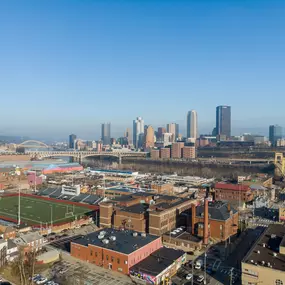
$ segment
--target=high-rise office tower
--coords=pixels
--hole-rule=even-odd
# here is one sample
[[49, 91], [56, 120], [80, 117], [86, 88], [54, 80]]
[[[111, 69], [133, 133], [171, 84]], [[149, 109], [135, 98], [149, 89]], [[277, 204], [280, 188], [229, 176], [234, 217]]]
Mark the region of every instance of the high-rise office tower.
[[69, 148], [71, 149], [75, 149], [75, 143], [77, 136], [75, 134], [71, 134], [70, 136], [69, 134]]
[[154, 130], [152, 126], [147, 126], [149, 127], [145, 128], [145, 133], [144, 144], [144, 148], [146, 149], [153, 148], [154, 146]]
[[229, 106], [217, 106], [216, 109], [216, 134], [219, 136], [226, 136], [228, 139], [231, 135], [231, 107]]
[[126, 139], [127, 137], [128, 143], [130, 146], [132, 143], [132, 138], [131, 129], [129, 128], [127, 128], [125, 134]]
[[169, 123], [171, 124], [167, 124], [167, 133], [172, 133], [173, 136], [172, 141], [175, 142], [177, 140], [179, 132], [179, 125], [175, 123]]
[[194, 110], [192, 110], [188, 112], [187, 117], [187, 138], [197, 139], [196, 138], [198, 137], [198, 131], [197, 112]]
[[270, 125], [269, 128], [269, 141], [270, 141], [272, 146], [277, 146], [277, 140], [282, 138], [282, 127], [278, 125]]
[[142, 147], [144, 134], [144, 121], [142, 117], [137, 117], [137, 119], [133, 121], [133, 145], [136, 147], [134, 148], [138, 148]]
[[101, 140], [103, 141], [103, 145], [110, 145], [111, 141], [111, 124], [109, 123], [103, 123], [101, 126]]
[[160, 140], [163, 138], [163, 134], [166, 133], [166, 129], [163, 127], [158, 127], [157, 135], [157, 139]]

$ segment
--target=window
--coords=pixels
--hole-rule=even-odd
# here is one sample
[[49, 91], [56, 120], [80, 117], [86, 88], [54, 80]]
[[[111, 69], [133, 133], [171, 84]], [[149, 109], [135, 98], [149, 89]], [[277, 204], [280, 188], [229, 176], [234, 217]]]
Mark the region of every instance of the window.
[[95, 251], [95, 257], [99, 256], [98, 255], [97, 251], [96, 253]]
[[106, 260], [109, 260], [109, 256], [107, 254], [106, 256]]
[[93, 251], [91, 249], [90, 254], [92, 257], [93, 255]]
[[282, 281], [278, 279], [275, 281], [275, 284], [278, 285], [283, 285], [283, 281]]
[[120, 260], [121, 259], [117, 258], [117, 263], [120, 264]]
[[112, 255], [111, 260], [112, 263], [114, 261], [114, 257]]

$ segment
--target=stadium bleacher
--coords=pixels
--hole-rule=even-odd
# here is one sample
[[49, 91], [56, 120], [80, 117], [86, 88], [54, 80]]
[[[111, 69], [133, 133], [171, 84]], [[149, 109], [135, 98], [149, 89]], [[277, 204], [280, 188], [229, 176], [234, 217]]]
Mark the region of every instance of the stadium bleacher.
[[48, 188], [38, 192], [37, 195], [50, 197], [51, 198], [59, 199], [64, 200], [69, 200], [74, 202], [90, 204], [91, 205], [98, 205], [103, 199], [103, 198], [96, 195], [84, 193], [82, 193], [76, 196], [74, 195], [75, 196], [70, 195], [62, 194], [62, 189], [60, 188]]

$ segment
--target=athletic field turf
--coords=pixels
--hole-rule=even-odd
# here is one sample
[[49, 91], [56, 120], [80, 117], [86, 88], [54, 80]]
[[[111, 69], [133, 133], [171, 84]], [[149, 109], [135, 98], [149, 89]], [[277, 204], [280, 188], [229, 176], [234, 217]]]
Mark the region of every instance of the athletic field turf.
[[[44, 227], [47, 223], [49, 226], [52, 220], [53, 225], [54, 224], [73, 221], [77, 218], [81, 218], [86, 213], [92, 211], [84, 206], [76, 206], [53, 201], [49, 201], [31, 197], [26, 197], [22, 196], [20, 200], [20, 210], [21, 222], [30, 225], [38, 225], [42, 224]], [[4, 217], [18, 221], [18, 196], [10, 196], [6, 197], [0, 197], [0, 215], [4, 220]]]

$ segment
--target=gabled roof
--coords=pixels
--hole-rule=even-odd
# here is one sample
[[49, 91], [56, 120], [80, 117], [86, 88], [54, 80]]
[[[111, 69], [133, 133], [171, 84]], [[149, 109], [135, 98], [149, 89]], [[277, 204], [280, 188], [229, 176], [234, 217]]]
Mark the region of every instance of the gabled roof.
[[[231, 217], [231, 214], [233, 214], [237, 213], [237, 210], [230, 206], [230, 208], [228, 203], [220, 202], [209, 202], [209, 218], [211, 219], [225, 221]], [[199, 205], [196, 209], [196, 216], [198, 217], [202, 217], [204, 213], [204, 205], [200, 206]]]

